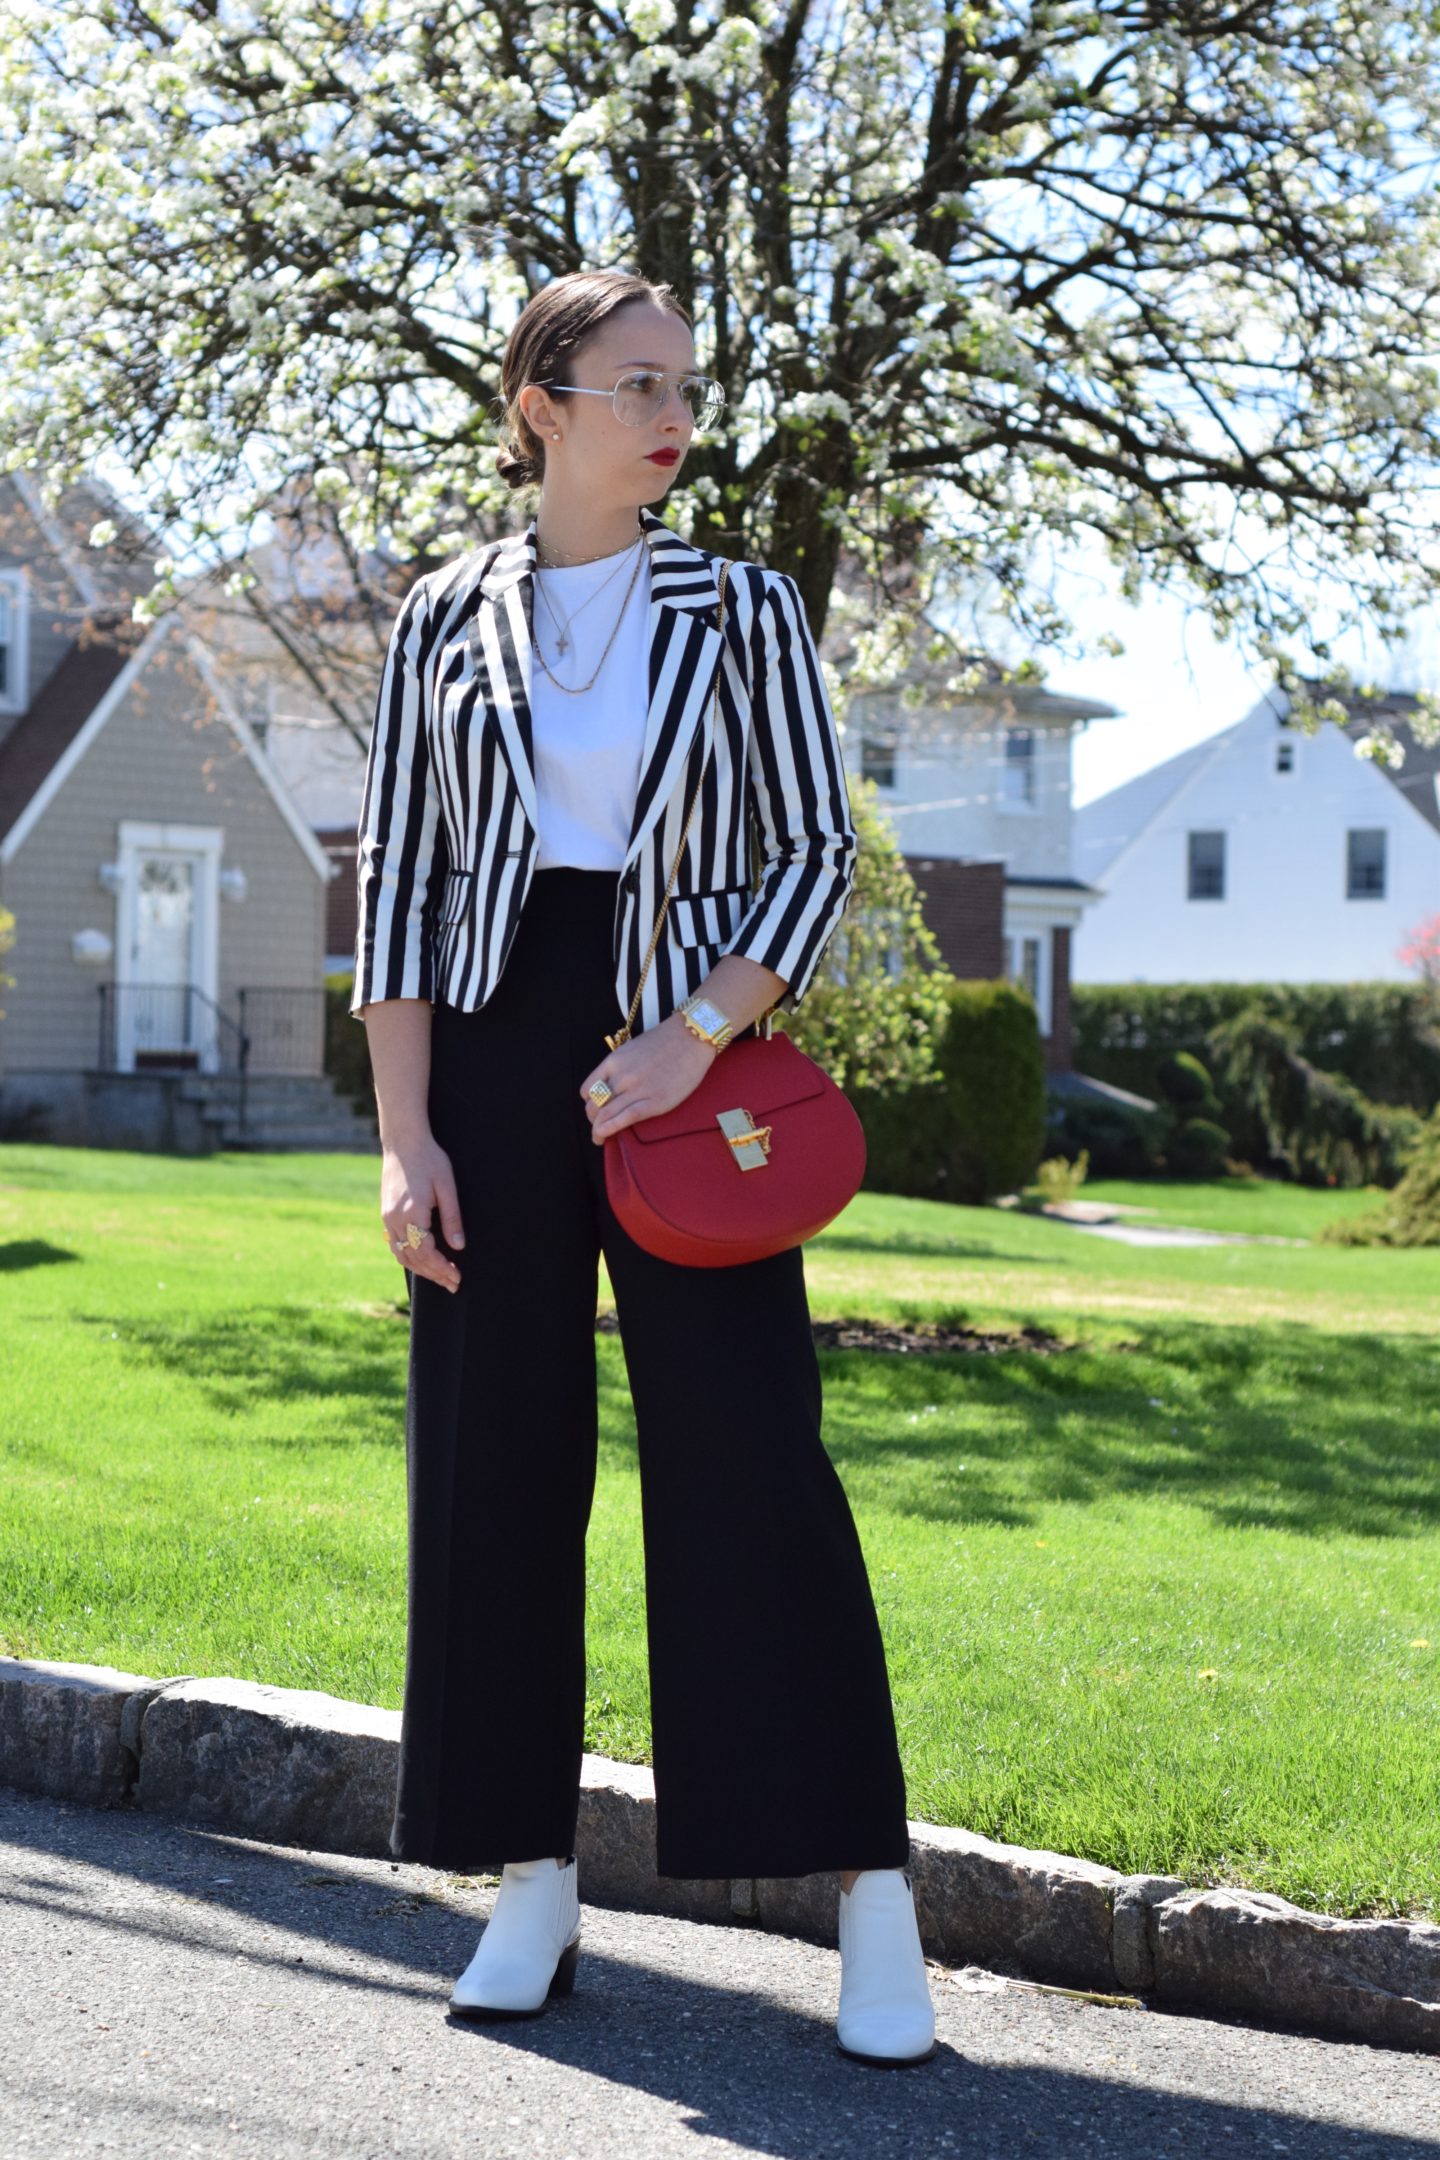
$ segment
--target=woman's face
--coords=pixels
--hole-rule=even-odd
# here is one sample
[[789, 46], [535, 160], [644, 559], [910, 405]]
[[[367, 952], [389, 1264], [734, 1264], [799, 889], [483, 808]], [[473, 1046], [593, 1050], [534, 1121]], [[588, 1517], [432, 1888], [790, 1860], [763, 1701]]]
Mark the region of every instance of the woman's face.
[[[683, 465], [696, 422], [679, 396], [676, 378], [697, 368], [690, 328], [677, 316], [648, 302], [636, 301], [614, 311], [576, 357], [569, 373], [576, 386], [608, 395], [556, 395], [531, 385], [521, 393], [522, 410], [544, 445], [547, 464], [541, 492], [546, 499], [631, 504], [663, 497]], [[641, 368], [666, 370], [670, 377], [664, 403], [652, 419], [637, 427], [619, 419], [609, 396], [622, 376]], [[679, 453], [673, 463], [653, 460], [650, 454], [665, 449]]]

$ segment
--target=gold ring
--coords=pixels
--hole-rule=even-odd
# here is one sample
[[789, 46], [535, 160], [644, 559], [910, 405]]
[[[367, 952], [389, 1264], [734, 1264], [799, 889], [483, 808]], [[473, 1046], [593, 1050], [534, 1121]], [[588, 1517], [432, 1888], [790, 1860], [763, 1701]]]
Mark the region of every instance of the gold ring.
[[605, 1081], [601, 1078], [591, 1085], [587, 1091], [589, 1098], [597, 1104], [602, 1106], [613, 1097], [614, 1089]]
[[405, 1240], [410, 1249], [416, 1249], [420, 1246], [427, 1231], [413, 1223], [407, 1222], [405, 1226]]

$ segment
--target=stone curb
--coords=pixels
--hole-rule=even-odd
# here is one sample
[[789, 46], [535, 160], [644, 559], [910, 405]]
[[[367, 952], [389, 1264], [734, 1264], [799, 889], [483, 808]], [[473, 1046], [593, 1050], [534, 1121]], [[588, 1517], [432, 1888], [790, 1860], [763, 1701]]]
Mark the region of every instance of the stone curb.
[[[1085, 1860], [999, 1843], [965, 1831], [911, 1821], [911, 1868], [921, 1938], [928, 1955], [950, 1964], [977, 1963], [1004, 1974], [1365, 2040], [1377, 2045], [1440, 2053], [1440, 1926], [1409, 1920], [1347, 1920], [1311, 1913], [1267, 1892], [1197, 1889], [1172, 1876], [1130, 1876]], [[401, 1715], [318, 1692], [189, 1675], [160, 1681], [99, 1666], [0, 1658], [0, 1785], [91, 1804], [133, 1806], [269, 1843], [387, 1858]], [[710, 1921], [742, 1921], [835, 1946], [837, 1874], [739, 1880], [688, 1880], [655, 1875], [654, 1788], [651, 1770], [584, 1755], [577, 1843], [585, 1896], [596, 1903]]]

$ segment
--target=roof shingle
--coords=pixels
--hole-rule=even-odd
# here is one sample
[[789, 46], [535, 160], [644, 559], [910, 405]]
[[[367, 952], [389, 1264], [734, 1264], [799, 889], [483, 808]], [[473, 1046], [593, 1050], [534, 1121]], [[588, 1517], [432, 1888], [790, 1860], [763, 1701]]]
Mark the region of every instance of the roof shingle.
[[126, 614], [95, 618], [91, 633], [71, 645], [41, 688], [32, 703], [0, 743], [0, 836], [3, 840], [122, 671], [146, 633], [146, 625], [133, 622]]

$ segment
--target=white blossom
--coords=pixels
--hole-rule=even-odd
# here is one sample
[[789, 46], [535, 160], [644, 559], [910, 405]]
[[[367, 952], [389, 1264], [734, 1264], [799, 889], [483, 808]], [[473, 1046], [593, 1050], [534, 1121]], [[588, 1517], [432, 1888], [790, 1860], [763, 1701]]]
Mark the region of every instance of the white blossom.
[[653, 43], [675, 27], [676, 10], [672, 0], [624, 0], [622, 11], [626, 24], [634, 36], [643, 43]]

